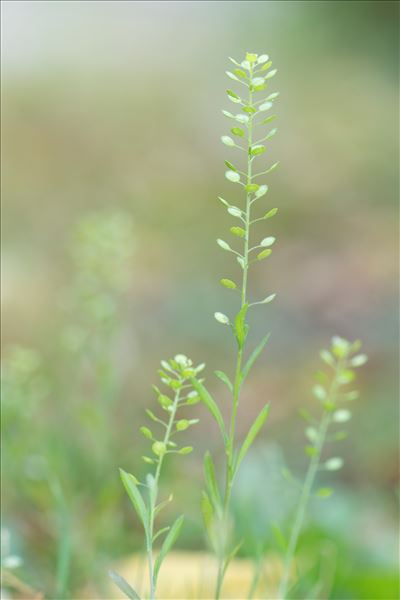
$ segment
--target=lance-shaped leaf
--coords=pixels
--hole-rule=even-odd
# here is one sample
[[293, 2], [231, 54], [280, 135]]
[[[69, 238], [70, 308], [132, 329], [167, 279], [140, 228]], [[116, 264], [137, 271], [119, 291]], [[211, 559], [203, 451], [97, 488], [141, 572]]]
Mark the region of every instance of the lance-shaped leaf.
[[184, 520], [184, 516], [182, 514], [174, 523], [168, 533], [163, 543], [154, 565], [154, 577], [156, 581], [158, 576], [161, 565], [167, 554], [174, 544], [176, 540], [179, 535]]
[[214, 465], [211, 454], [207, 451], [204, 457], [204, 464], [203, 462], [205, 480], [208, 490], [209, 496], [213, 504], [216, 511], [220, 511], [221, 507], [221, 500], [220, 493], [218, 488]]
[[135, 509], [147, 533], [148, 519], [147, 510], [141, 495], [135, 482], [136, 478], [132, 475], [126, 472], [122, 469], [120, 469], [120, 474], [122, 482]]
[[216, 421], [218, 425], [225, 442], [227, 441], [227, 435], [225, 429], [225, 425], [220, 411], [216, 403], [208, 391], [201, 382], [196, 379], [192, 378], [191, 382], [194, 388], [198, 393], [201, 399], [207, 407], [213, 416]]
[[235, 319], [235, 332], [237, 341], [240, 349], [244, 343], [247, 336], [248, 330], [248, 325], [245, 323], [245, 319], [249, 306], [246, 302], [243, 306], [237, 315]]
[[223, 371], [217, 370], [213, 372], [215, 373], [215, 375], [224, 383], [225, 383], [231, 392], [233, 391], [233, 387], [232, 383], [229, 378]]
[[201, 510], [203, 518], [206, 531], [212, 548], [216, 551], [218, 547], [215, 528], [215, 519], [213, 506], [207, 493], [204, 490], [202, 493], [201, 506]]
[[269, 332], [261, 341], [251, 354], [245, 365], [243, 369], [242, 368], [241, 380], [244, 381], [252, 367], [268, 342], [270, 336]]
[[269, 409], [269, 404], [266, 404], [252, 425], [247, 435], [239, 452], [235, 465], [235, 472], [237, 471], [241, 463], [262, 427], [268, 415]]
[[124, 578], [120, 575], [114, 571], [110, 570], [109, 573], [110, 578], [112, 579], [117, 586], [126, 596], [132, 600], [141, 600], [139, 595], [136, 592]]

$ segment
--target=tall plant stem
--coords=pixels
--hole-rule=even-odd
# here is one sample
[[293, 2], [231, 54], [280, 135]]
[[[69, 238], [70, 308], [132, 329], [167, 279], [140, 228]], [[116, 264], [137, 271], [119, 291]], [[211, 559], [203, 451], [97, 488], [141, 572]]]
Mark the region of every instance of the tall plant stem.
[[[222, 522], [224, 528], [228, 528], [232, 488], [235, 475], [234, 452], [237, 415], [240, 398], [240, 394], [242, 379], [242, 364], [244, 345], [238, 345], [234, 380], [232, 408], [228, 441], [226, 452], [226, 470], [225, 487], [223, 503], [223, 515]], [[245, 227], [242, 280], [241, 289], [241, 302], [240, 311], [244, 308], [247, 303], [247, 288], [249, 265], [249, 245], [251, 217], [251, 195], [247, 190], [246, 197]], [[223, 547], [218, 559], [218, 570], [215, 595], [216, 600], [220, 599], [223, 582], [227, 566], [226, 545], [225, 540], [223, 540]], [[250, 186], [252, 178], [252, 159], [250, 151], [252, 145], [253, 125], [253, 115], [250, 113], [248, 123], [247, 154], [247, 162], [246, 185]], [[248, 106], [253, 107], [253, 93], [250, 86], [249, 89]], [[253, 75], [253, 68], [251, 68], [249, 74], [250, 81]]]
[[[155, 511], [157, 501], [158, 487], [162, 466], [165, 455], [165, 453], [160, 455], [154, 477], [154, 488], [155, 492], [153, 495], [150, 491], [149, 518], [149, 523], [148, 534], [146, 538], [146, 548], [148, 564], [150, 587], [150, 600], [155, 600], [156, 584], [154, 573], [153, 542], [154, 531]], [[180, 398], [180, 390], [178, 390], [175, 395], [170, 414], [163, 442], [166, 448], [168, 447], [177, 410]]]
[[[296, 513], [294, 519], [284, 563], [284, 568], [279, 590], [279, 600], [285, 600], [287, 596], [290, 575], [293, 561], [297, 547], [298, 541], [302, 528], [306, 511], [310, 498], [315, 479], [320, 465], [321, 455], [326, 438], [327, 432], [332, 419], [332, 412], [325, 410], [321, 419], [314, 448], [315, 452], [310, 461], [300, 496]], [[334, 402], [338, 386], [338, 375], [342, 367], [342, 361], [338, 362], [327, 399], [328, 403]]]

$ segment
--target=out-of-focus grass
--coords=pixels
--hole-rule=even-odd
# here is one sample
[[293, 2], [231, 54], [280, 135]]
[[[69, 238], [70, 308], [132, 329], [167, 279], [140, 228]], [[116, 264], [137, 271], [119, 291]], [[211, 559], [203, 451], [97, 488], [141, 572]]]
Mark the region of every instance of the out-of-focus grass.
[[[343, 444], [346, 467], [338, 477], [339, 493], [320, 508], [325, 520], [314, 510], [303, 542], [305, 551], [316, 552], [326, 534], [338, 549], [337, 576], [331, 597], [360, 597], [393, 598], [392, 530], [396, 512], [396, 349], [396, 89], [397, 6], [392, 2], [78, 3], [7, 3], [4, 10], [3, 141], [3, 342], [6, 372], [12, 362], [16, 381], [9, 397], [4, 383], [3, 519], [25, 564], [18, 572], [37, 589], [54, 592], [60, 517], [43, 465], [59, 478], [66, 499], [71, 550], [69, 592], [75, 594], [88, 580], [99, 581], [112, 561], [140, 547], [141, 534], [121, 491], [116, 467], [140, 471], [141, 440], [137, 432], [144, 409], [154, 401], [149, 387], [160, 358], [182, 351], [219, 369], [229, 368], [228, 343], [211, 317], [226, 293], [216, 283], [221, 276], [231, 276], [231, 262], [215, 248], [215, 240], [229, 225], [215, 198], [230, 192], [222, 177], [225, 154], [218, 141], [226, 126], [223, 116], [226, 57], [248, 50], [268, 52], [279, 70], [275, 83], [281, 92], [278, 133], [271, 147], [271, 161], [281, 159], [281, 168], [271, 177], [268, 201], [280, 211], [271, 231], [279, 240], [272, 260], [255, 271], [253, 288], [278, 292], [276, 303], [254, 320], [253, 331], [272, 329], [270, 348], [244, 395], [240, 429], [245, 432], [262, 398], [269, 398], [273, 406], [265, 439], [284, 448], [283, 459], [301, 472], [302, 425], [295, 413], [300, 406], [313, 406], [309, 390], [312, 372], [318, 368], [317, 353], [334, 331], [349, 338], [362, 337], [370, 361], [361, 378], [362, 399], [355, 404], [350, 439]], [[71, 231], [87, 212], [128, 214], [134, 225], [134, 253], [123, 257], [128, 288], [120, 291], [111, 336], [103, 343], [117, 383], [107, 413], [101, 396], [108, 379], [107, 368], [96, 373], [86, 351], [73, 358], [64, 341], [75, 339], [84, 311], [66, 304], [66, 290], [75, 285], [79, 270], [68, 252]], [[215, 445], [208, 414], [200, 407], [201, 425], [193, 434], [197, 451], [184, 467], [169, 465], [167, 474], [176, 490], [177, 508], [189, 515], [181, 544], [194, 550], [204, 546], [198, 507], [201, 482], [200, 458], [205, 447]], [[280, 487], [279, 471], [258, 446], [256, 481], [266, 481], [261, 507], [249, 509], [253, 496], [245, 498], [246, 513], [239, 506], [254, 473], [251, 459], [244, 465], [243, 486], [238, 492], [239, 527], [251, 535], [248, 513], [277, 516], [270, 483]], [[253, 556], [260, 544], [267, 550], [274, 547], [267, 521], [259, 539], [247, 539], [244, 554]], [[342, 510], [340, 525], [334, 532], [326, 525], [333, 512]], [[207, 382], [222, 398], [224, 393], [208, 371]], [[88, 340], [102, 339], [95, 320]], [[39, 357], [30, 371], [24, 365], [29, 357]], [[11, 350], [15, 345], [34, 349], [29, 353]]]

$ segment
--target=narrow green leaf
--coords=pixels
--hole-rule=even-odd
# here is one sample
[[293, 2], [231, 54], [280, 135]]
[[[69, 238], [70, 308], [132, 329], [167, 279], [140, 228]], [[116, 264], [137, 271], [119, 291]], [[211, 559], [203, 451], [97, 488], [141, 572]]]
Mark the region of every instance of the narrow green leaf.
[[264, 423], [267, 418], [269, 411], [269, 404], [266, 404], [256, 419], [253, 423], [244, 441], [236, 461], [235, 468], [236, 472], [238, 468], [241, 463], [262, 427]]
[[126, 596], [132, 600], [141, 600], [140, 597], [125, 579], [113, 570], [110, 570], [108, 574], [117, 586]]
[[242, 368], [241, 380], [244, 381], [252, 367], [268, 342], [271, 333], [267, 333], [261, 341], [251, 354], [245, 365], [243, 369]]
[[207, 451], [204, 457], [203, 468], [204, 466], [204, 474], [206, 483], [210, 497], [215, 509], [219, 512], [221, 505], [221, 499], [216, 477], [215, 470], [211, 454]]
[[161, 529], [153, 536], [153, 543], [163, 534], [170, 530], [170, 528], [169, 526]]
[[213, 416], [218, 425], [222, 435], [225, 442], [227, 441], [227, 435], [225, 429], [225, 425], [220, 411], [217, 405], [214, 400], [210, 394], [200, 381], [196, 380], [198, 379], [191, 378], [191, 382], [194, 388], [198, 393], [201, 399], [207, 407]]
[[184, 516], [182, 515], [175, 521], [167, 535], [163, 543], [154, 565], [154, 577], [156, 581], [158, 576], [161, 565], [167, 554], [174, 544], [179, 534], [183, 524]]
[[135, 509], [137, 514], [141, 521], [146, 531], [148, 526], [148, 519], [147, 510], [145, 506], [144, 502], [135, 482], [135, 478], [130, 474], [124, 471], [123, 469], [119, 469], [122, 482]]
[[225, 383], [231, 392], [233, 392], [233, 386], [229, 378], [223, 371], [217, 370], [213, 372], [215, 373], [215, 375], [223, 382]]
[[271, 528], [276, 541], [279, 546], [281, 551], [285, 553], [286, 553], [287, 549], [288, 543], [280, 527], [276, 521], [271, 524]]
[[204, 490], [202, 493], [201, 506], [201, 510], [206, 531], [210, 542], [213, 549], [216, 550], [217, 546], [217, 540], [215, 535], [214, 518], [214, 511], [213, 506], [206, 492]]
[[247, 336], [248, 330], [248, 326], [245, 322], [246, 316], [249, 306], [246, 302], [238, 313], [235, 319], [235, 332], [237, 341], [240, 348], [242, 347], [244, 343]]

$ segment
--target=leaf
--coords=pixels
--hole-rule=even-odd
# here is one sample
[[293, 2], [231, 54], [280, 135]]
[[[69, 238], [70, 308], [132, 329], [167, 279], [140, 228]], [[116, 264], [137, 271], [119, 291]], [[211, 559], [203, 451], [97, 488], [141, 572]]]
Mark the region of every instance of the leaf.
[[213, 462], [211, 454], [207, 451], [204, 457], [203, 468], [204, 466], [204, 474], [210, 498], [216, 510], [220, 512], [221, 504], [221, 499], [219, 491], [215, 472], [215, 468]]
[[135, 482], [135, 478], [130, 474], [126, 472], [122, 469], [119, 469], [122, 482], [135, 509], [137, 514], [141, 521], [147, 533], [148, 519], [147, 510], [145, 506], [144, 502]]
[[113, 570], [109, 570], [108, 574], [117, 586], [126, 596], [132, 600], [141, 600], [140, 597], [124, 578], [114, 571]]
[[264, 423], [267, 418], [269, 411], [269, 404], [266, 404], [258, 416], [253, 423], [243, 443], [236, 461], [235, 468], [236, 472], [239, 466], [255, 439], [257, 435], [261, 429]]
[[231, 392], [233, 392], [233, 386], [229, 378], [223, 371], [217, 370], [213, 372], [221, 381], [225, 383]]
[[271, 524], [271, 528], [276, 541], [282, 552], [286, 553], [287, 549], [288, 543], [281, 529], [278, 524], [279, 523], [274, 522]]
[[245, 319], [249, 306], [246, 302], [238, 313], [235, 319], [235, 332], [237, 341], [240, 349], [244, 343], [247, 336], [248, 330], [248, 326], [245, 322]]
[[212, 504], [206, 492], [204, 490], [202, 493], [201, 506], [201, 510], [205, 526], [211, 545], [215, 551], [217, 547], [217, 541], [215, 536], [214, 519], [214, 512]]
[[245, 365], [243, 369], [242, 368], [241, 380], [244, 381], [252, 367], [268, 342], [271, 333], [267, 333], [261, 341], [251, 354]]
[[223, 569], [223, 573], [225, 573], [229, 565], [232, 560], [236, 555], [242, 546], [244, 542], [242, 539], [229, 553], [226, 557], [224, 563]]
[[236, 289], [237, 287], [236, 283], [229, 279], [224, 278], [220, 280], [221, 285], [228, 289]]
[[229, 181], [234, 182], [239, 182], [240, 180], [240, 174], [234, 171], [230, 170], [226, 172], [225, 171], [225, 176]]
[[171, 495], [165, 500], [161, 502], [155, 507], [154, 512], [154, 516], [156, 517], [162, 509], [169, 504], [173, 499], [173, 494], [169, 494]]
[[317, 490], [316, 495], [321, 498], [327, 498], [331, 496], [333, 492], [333, 489], [328, 487], [322, 487]]
[[200, 381], [196, 380], [198, 379], [191, 378], [191, 382], [193, 387], [198, 393], [200, 397], [203, 402], [207, 407], [213, 416], [218, 425], [222, 435], [225, 442], [227, 441], [227, 435], [225, 429], [225, 425], [220, 411], [217, 405], [214, 400], [210, 394]]
[[182, 527], [184, 519], [184, 517], [182, 514], [174, 523], [171, 528], [166, 537], [163, 543], [159, 553], [155, 561], [154, 568], [154, 577], [156, 582], [161, 565], [167, 554], [172, 547], [176, 541]]
[[166, 533], [170, 528], [169, 526], [161, 529], [153, 536], [153, 543], [164, 533]]

